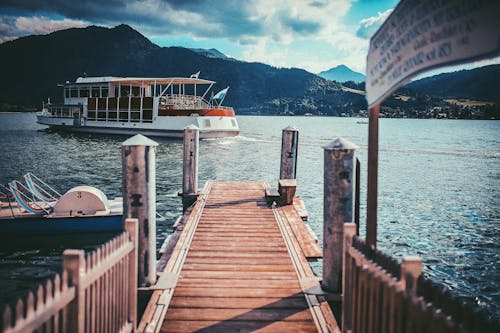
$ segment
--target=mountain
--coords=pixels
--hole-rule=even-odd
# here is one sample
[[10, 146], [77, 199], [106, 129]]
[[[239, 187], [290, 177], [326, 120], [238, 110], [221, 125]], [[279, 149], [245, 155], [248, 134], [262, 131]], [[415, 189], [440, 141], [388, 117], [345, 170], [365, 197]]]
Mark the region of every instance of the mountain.
[[[38, 106], [50, 96], [54, 102], [62, 100], [62, 90], [56, 84], [74, 80], [85, 73], [88, 76], [120, 76], [153, 77], [188, 76], [200, 70], [200, 77], [216, 81], [214, 91], [231, 86], [224, 104], [235, 107], [237, 113], [284, 114], [302, 114], [306, 113], [336, 115], [343, 113], [350, 114], [366, 107], [364, 96], [343, 91], [339, 83], [326, 80], [304, 70], [295, 68], [277, 68], [260, 63], [251, 63], [218, 57], [210, 57], [186, 48], [176, 47], [160, 47], [127, 25], [120, 25], [113, 28], [93, 26], [63, 30], [46, 35], [28, 36], [0, 44], [0, 60], [3, 65], [0, 87], [0, 104], [6, 104], [24, 106]], [[219, 54], [213, 50], [210, 54]]]
[[[62, 89], [56, 85], [84, 76], [114, 76], [157, 77], [188, 76], [201, 70], [200, 78], [216, 81], [213, 91], [231, 86], [224, 103], [235, 108], [237, 114], [269, 114], [288, 115], [292, 114], [339, 115], [366, 115], [366, 100], [364, 94], [364, 82], [359, 83], [353, 82], [353, 78], [328, 80], [304, 70], [295, 68], [278, 68], [255, 62], [246, 62], [227, 57], [215, 49], [195, 50], [179, 47], [160, 47], [127, 25], [120, 25], [113, 28], [93, 26], [63, 30], [46, 35], [27, 36], [0, 44], [0, 61], [2, 65], [0, 85], [0, 111], [38, 108], [49, 96], [54, 103], [62, 100]], [[500, 104], [482, 103], [471, 103], [461, 100], [447, 101], [443, 98], [472, 98], [485, 101], [499, 101], [495, 90], [499, 85], [499, 66], [491, 66], [476, 70], [447, 74], [417, 81], [399, 90], [383, 103], [381, 112], [387, 116], [408, 117], [431, 117], [500, 119]], [[346, 66], [338, 66], [336, 71], [349, 71]], [[348, 80], [343, 85], [337, 82]]]
[[354, 71], [344, 65], [340, 65], [325, 71], [323, 71], [318, 74], [319, 76], [329, 80], [333, 80], [339, 82], [348, 82], [346, 81], [363, 82], [365, 79], [365, 75]]
[[227, 56], [221, 52], [214, 48], [209, 49], [195, 48], [191, 48], [189, 49], [201, 55], [211, 58], [218, 58], [227, 60], [234, 59]]
[[422, 94], [426, 94], [432, 97], [436, 97], [452, 99], [469, 99], [483, 101], [489, 101], [500, 102], [500, 96], [498, 88], [500, 85], [500, 65], [492, 65], [470, 70], [465, 70], [449, 73], [445, 73], [411, 82], [405, 86]]

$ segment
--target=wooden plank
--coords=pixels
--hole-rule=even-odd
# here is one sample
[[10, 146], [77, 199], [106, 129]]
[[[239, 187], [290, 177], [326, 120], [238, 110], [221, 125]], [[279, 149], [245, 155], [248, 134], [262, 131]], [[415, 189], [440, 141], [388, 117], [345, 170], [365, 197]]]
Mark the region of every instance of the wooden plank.
[[225, 280], [217, 279], [213, 279], [183, 278], [177, 283], [177, 287], [194, 287], [217, 288], [225, 288], [229, 287], [236, 288], [258, 288], [263, 289], [272, 288], [276, 289], [287, 288], [295, 288], [299, 291], [300, 285], [296, 279], [290, 280], [267, 280], [261, 279], [257, 280], [245, 279], [233, 280], [230, 284]]
[[301, 321], [312, 320], [311, 315], [308, 309], [257, 309], [253, 308], [245, 309], [224, 309], [202, 308], [197, 309], [187, 308], [172, 308], [167, 312], [166, 319], [169, 320], [213, 320], [224, 321], [231, 320], [254, 321]]
[[307, 221], [308, 219], [308, 213], [306, 208], [303, 202], [300, 197], [296, 196], [293, 200], [293, 205], [299, 216], [300, 216], [303, 221]]
[[161, 329], [161, 332], [183, 333], [186, 332], [224, 332], [267, 332], [271, 333], [280, 332], [317, 332], [315, 325], [309, 321], [302, 321], [288, 322], [278, 321], [274, 322], [264, 321], [210, 321], [201, 321], [197, 320], [193, 321], [175, 321], [166, 321]]
[[[220, 257], [206, 257], [202, 256], [198, 257], [194, 257], [190, 255], [186, 258], [185, 264], [197, 263], [206, 264], [232, 264], [237, 263], [241, 265], [259, 265], [261, 260], [256, 260], [256, 257], [246, 258], [242, 257], [235, 259], [236, 258]], [[291, 266], [291, 262], [289, 258], [285, 257], [280, 257], [276, 258], [274, 257], [265, 258], [265, 263], [269, 265], [271, 264], [278, 265], [287, 265]]]
[[250, 308], [269, 309], [278, 308], [301, 309], [305, 309], [309, 306], [303, 297], [289, 297], [285, 298], [279, 297], [229, 297], [191, 297], [177, 296], [174, 297], [170, 306], [172, 308], [176, 307], [183, 308], [224, 308], [228, 309], [235, 308]]
[[236, 272], [226, 271], [188, 271], [184, 271], [180, 273], [182, 278], [194, 278], [198, 277], [217, 279], [217, 278], [230, 280], [235, 279], [246, 279], [251, 278], [260, 279], [283, 280], [296, 279], [296, 274], [293, 272], [258, 272], [240, 271]]
[[318, 244], [317, 239], [312, 235], [310, 230], [306, 224], [302, 220], [296, 211], [294, 206], [285, 206], [280, 208], [284, 213], [286, 220], [289, 224], [293, 232], [293, 234], [297, 240], [302, 251], [305, 257], [313, 259], [318, 259], [323, 257], [323, 253], [321, 249]]
[[229, 297], [254, 297], [258, 298], [263, 297], [290, 297], [301, 296], [302, 294], [301, 290], [297, 288], [263, 288], [259, 289], [251, 288], [237, 288], [229, 287], [223, 288], [187, 287], [176, 287], [174, 294], [174, 298], [178, 296], [207, 297], [214, 297], [218, 296]]
[[[278, 252], [280, 253], [259, 252], [261, 253], [243, 252], [239, 252], [217, 251], [213, 251], [210, 255], [211, 258], [255, 258], [256, 261], [258, 261], [262, 258], [285, 258], [289, 259], [288, 253]], [[206, 258], [207, 256], [206, 251], [194, 251], [190, 250], [188, 254], [188, 258], [199, 257]]]
[[249, 265], [233, 264], [215, 264], [193, 263], [185, 263], [182, 271], [233, 271], [242, 272], [240, 271], [249, 272], [295, 272], [294, 268], [289, 264], [282, 265], [272, 264], [270, 265], [265, 262], [261, 262], [258, 264]]
[[221, 245], [217, 246], [203, 245], [193, 244], [191, 247], [192, 250], [197, 251], [205, 251], [209, 252], [214, 251], [237, 251], [249, 253], [275, 252], [279, 253], [286, 250], [285, 246], [265, 247], [246, 247], [238, 244], [228, 245]]

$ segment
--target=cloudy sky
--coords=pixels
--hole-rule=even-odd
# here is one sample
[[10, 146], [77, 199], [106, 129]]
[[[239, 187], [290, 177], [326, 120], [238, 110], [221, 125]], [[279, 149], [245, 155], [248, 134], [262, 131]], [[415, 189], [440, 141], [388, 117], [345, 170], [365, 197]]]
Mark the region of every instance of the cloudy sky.
[[280, 67], [298, 67], [316, 73], [343, 63], [356, 71], [364, 72], [369, 39], [383, 21], [397, 4], [398, 0], [79, 0], [0, 0], [0, 42], [31, 34], [43, 34], [71, 27], [84, 27], [92, 24], [111, 27], [123, 23], [128, 24], [161, 46], [179, 46], [201, 48], [215, 48], [228, 55], [241, 60], [261, 62]]

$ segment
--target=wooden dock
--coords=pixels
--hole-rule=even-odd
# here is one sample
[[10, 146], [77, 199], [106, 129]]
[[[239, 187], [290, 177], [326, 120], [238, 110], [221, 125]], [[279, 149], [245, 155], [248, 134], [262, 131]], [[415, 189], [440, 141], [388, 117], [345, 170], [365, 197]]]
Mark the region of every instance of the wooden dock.
[[139, 325], [138, 332], [227, 332], [246, 332], [251, 331], [274, 332], [339, 332], [338, 326], [328, 304], [321, 294], [318, 279], [314, 275], [306, 259], [321, 257], [321, 252], [307, 229], [294, 205], [279, 206], [269, 204], [265, 197], [266, 189], [265, 184], [254, 182], [216, 182], [207, 182], [192, 210], [188, 211], [183, 222], [177, 229], [178, 240], [167, 261], [148, 306]]

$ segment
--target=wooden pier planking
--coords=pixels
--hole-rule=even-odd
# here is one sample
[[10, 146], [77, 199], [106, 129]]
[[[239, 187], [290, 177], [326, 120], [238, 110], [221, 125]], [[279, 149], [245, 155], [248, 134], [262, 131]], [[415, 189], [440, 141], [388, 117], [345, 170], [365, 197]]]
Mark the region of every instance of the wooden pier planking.
[[268, 206], [265, 196], [265, 184], [256, 182], [208, 182], [187, 218], [183, 230], [162, 274], [173, 280], [166, 288], [155, 291], [139, 326], [139, 331], [186, 332], [195, 331], [218, 332], [222, 331], [315, 332], [340, 331], [329, 307], [323, 298], [306, 292], [311, 288], [318, 291], [319, 284], [307, 262], [307, 256], [319, 257], [315, 248], [316, 244], [309, 234], [297, 235], [303, 230], [299, 223], [303, 224], [302, 218], [290, 204], [287, 208]]

